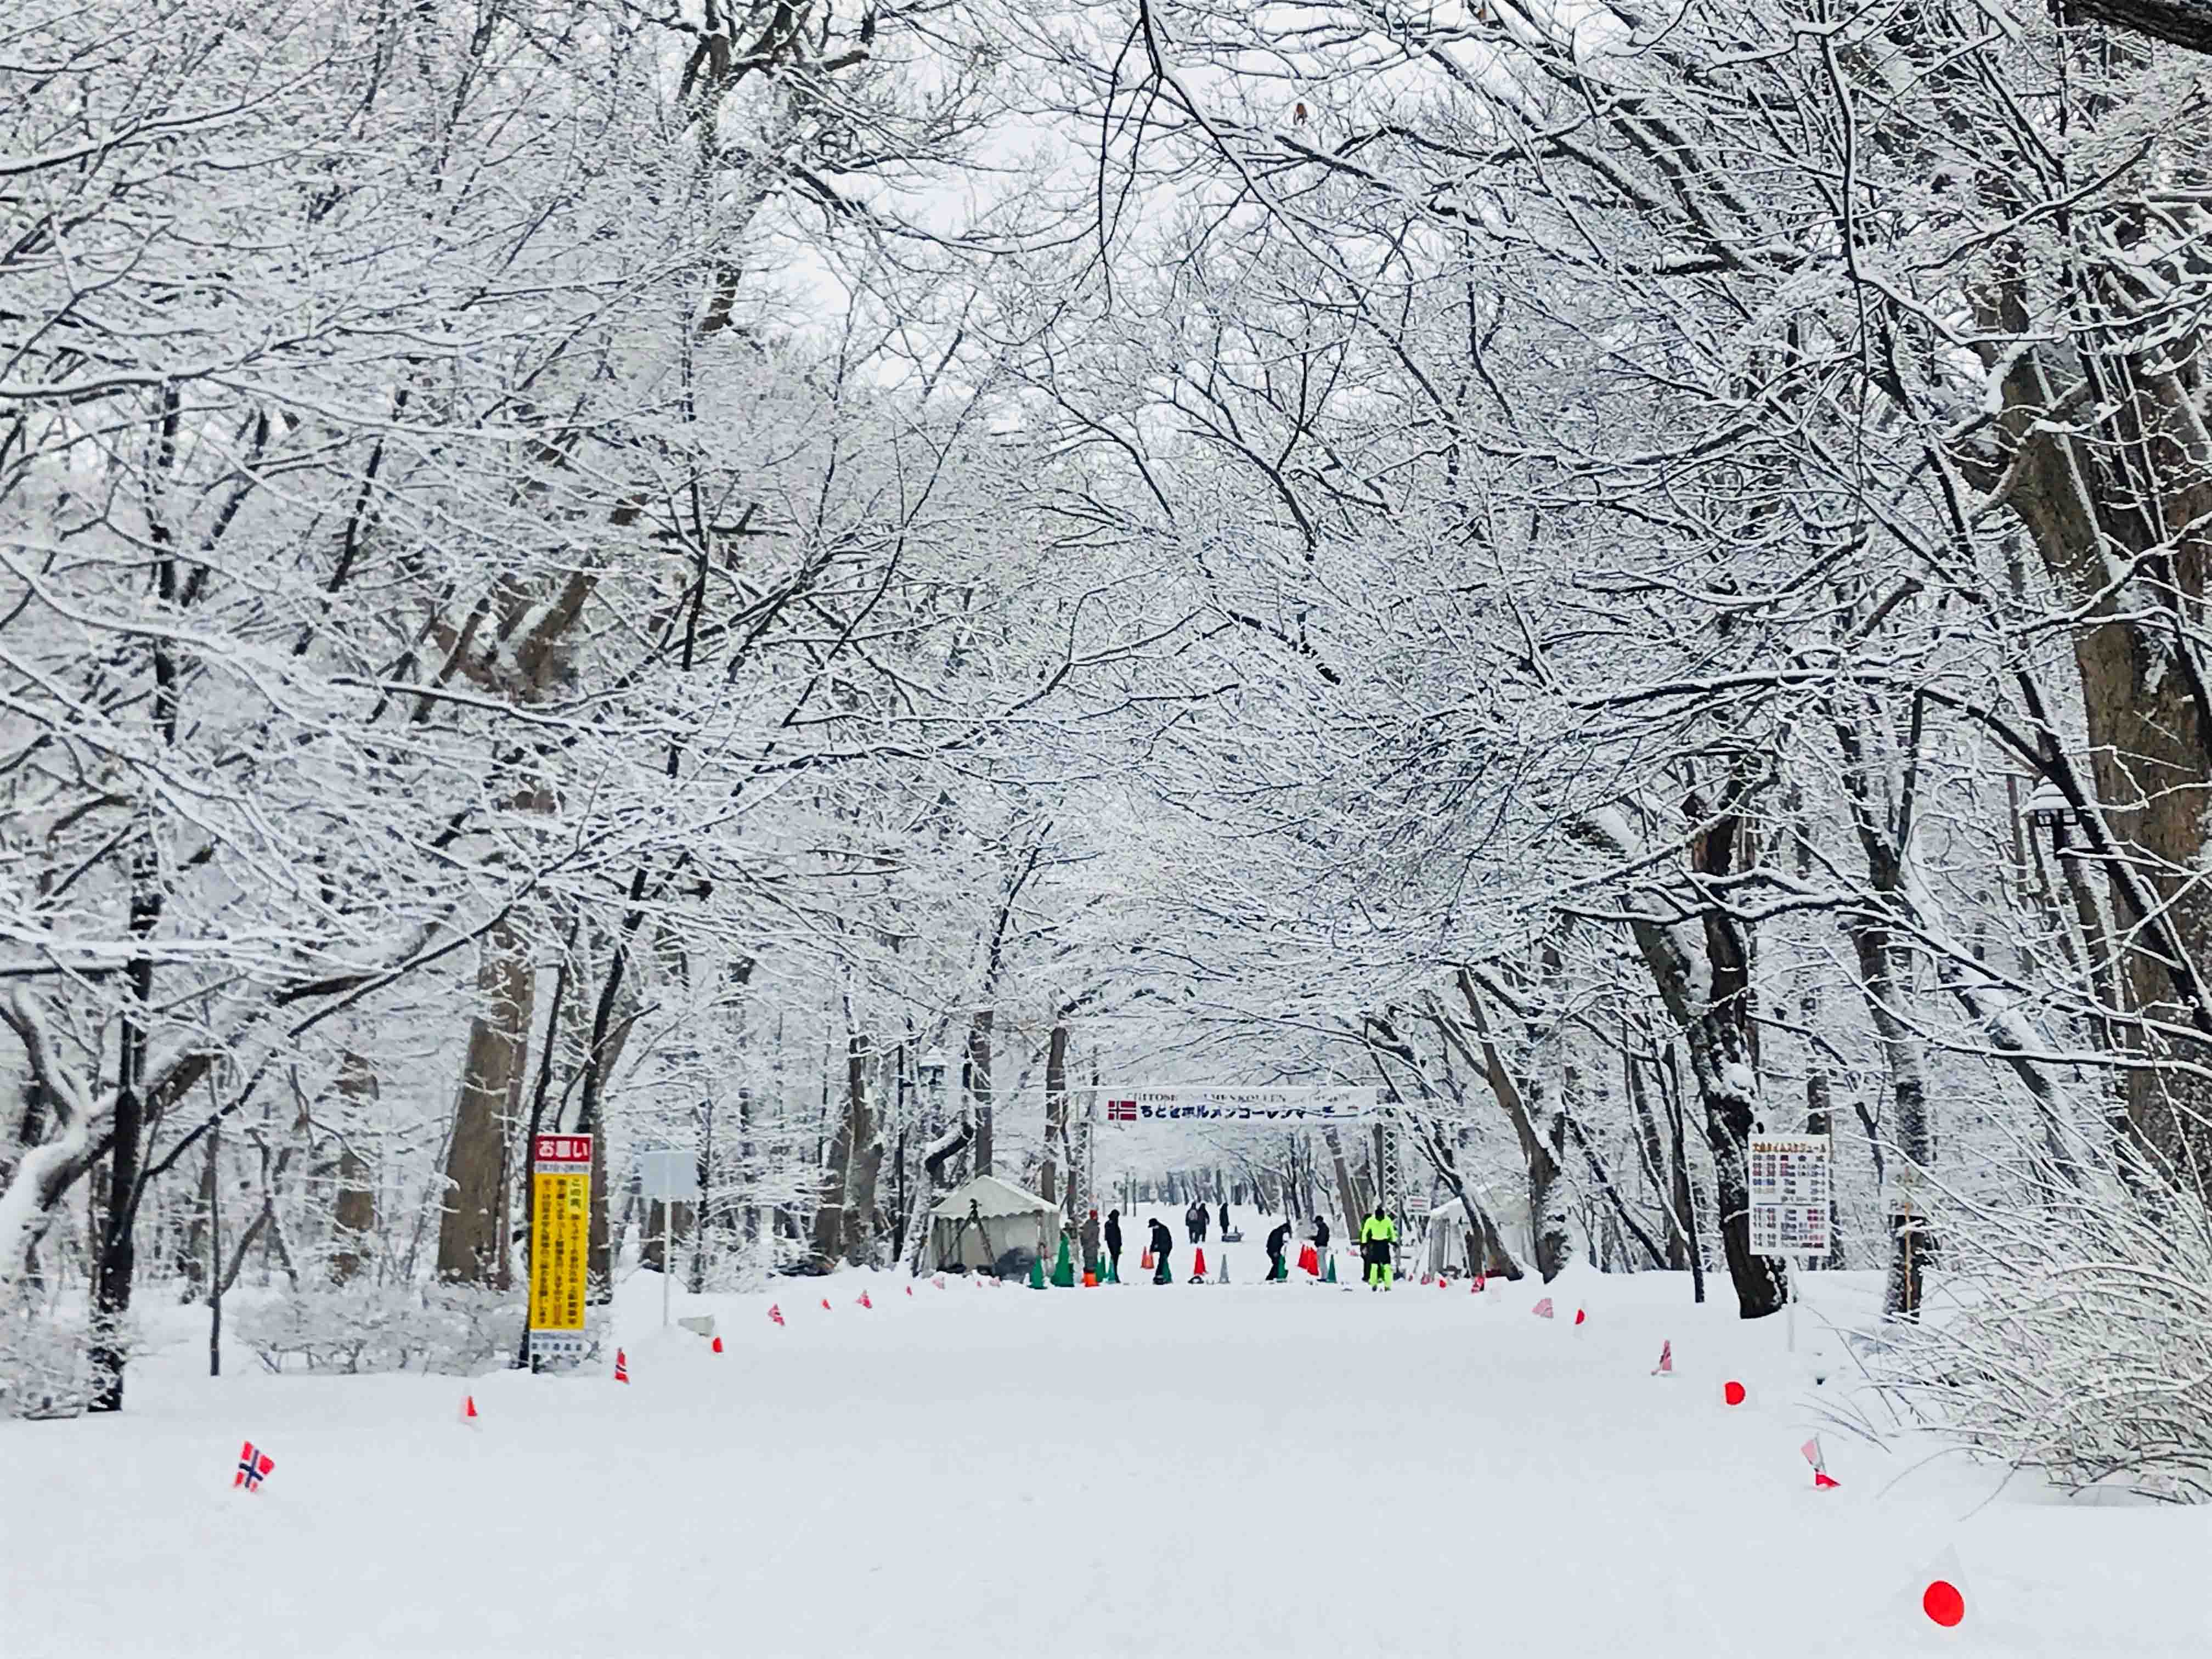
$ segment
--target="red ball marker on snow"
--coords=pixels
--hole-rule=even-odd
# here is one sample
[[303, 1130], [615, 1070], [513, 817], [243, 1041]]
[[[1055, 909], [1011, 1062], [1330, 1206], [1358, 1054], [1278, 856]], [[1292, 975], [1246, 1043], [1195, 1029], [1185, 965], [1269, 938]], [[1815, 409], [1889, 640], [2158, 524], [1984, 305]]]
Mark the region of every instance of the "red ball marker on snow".
[[1966, 1610], [1963, 1595], [1958, 1588], [1948, 1580], [1938, 1578], [1928, 1584], [1922, 1598], [1923, 1609], [1932, 1621], [1946, 1628], [1954, 1627], [1962, 1623]]
[[1745, 1387], [1739, 1381], [1729, 1380], [1724, 1382], [1723, 1390], [1724, 1403], [1731, 1407], [1741, 1405], [1747, 1397]]

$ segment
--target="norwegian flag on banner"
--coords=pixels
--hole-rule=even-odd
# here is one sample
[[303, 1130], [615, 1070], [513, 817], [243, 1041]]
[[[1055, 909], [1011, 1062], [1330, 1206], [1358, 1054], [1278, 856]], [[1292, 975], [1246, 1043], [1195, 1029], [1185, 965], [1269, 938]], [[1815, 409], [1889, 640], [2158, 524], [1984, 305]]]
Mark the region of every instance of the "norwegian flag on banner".
[[273, 1459], [258, 1449], [251, 1441], [244, 1442], [234, 1480], [234, 1487], [244, 1486], [248, 1492], [258, 1492], [260, 1483], [273, 1471]]
[[1139, 1117], [1137, 1103], [1134, 1100], [1108, 1100], [1106, 1117], [1110, 1121], [1137, 1121]]
[[1547, 1319], [1554, 1318], [1554, 1309], [1552, 1297], [1546, 1297], [1534, 1304], [1532, 1312], [1537, 1316]]

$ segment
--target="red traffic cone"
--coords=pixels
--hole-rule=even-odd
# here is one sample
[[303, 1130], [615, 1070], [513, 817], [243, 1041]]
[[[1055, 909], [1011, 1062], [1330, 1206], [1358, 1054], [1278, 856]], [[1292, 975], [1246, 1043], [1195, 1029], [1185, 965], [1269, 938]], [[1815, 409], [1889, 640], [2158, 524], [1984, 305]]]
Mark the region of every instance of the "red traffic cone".
[[1742, 1405], [1747, 1398], [1747, 1392], [1744, 1385], [1738, 1381], [1731, 1379], [1724, 1382], [1723, 1389], [1723, 1401], [1727, 1406], [1735, 1407]]
[[769, 1316], [774, 1323], [780, 1327], [785, 1326], [786, 1321], [781, 1312], [779, 1305], [772, 1304], [769, 1311]]
[[857, 1305], [866, 1309], [872, 1309], [873, 1305], [867, 1291], [864, 1290], [857, 1299]]
[[1195, 1252], [1190, 1282], [1194, 1283], [1200, 1283], [1204, 1281], [1206, 1271], [1203, 1248], [1197, 1248]]
[[1921, 1609], [1931, 1621], [1946, 1628], [1954, 1628], [1963, 1623], [1966, 1611], [1966, 1579], [1955, 1550], [1947, 1548], [1930, 1571], [1920, 1598]]
[[1472, 1281], [1471, 1294], [1482, 1295], [1486, 1288], [1486, 1276], [1479, 1274], [1474, 1276]]
[[1656, 1376], [1674, 1376], [1671, 1349], [1671, 1340], [1662, 1340], [1662, 1346], [1658, 1363], [1650, 1374]]
[[711, 1352], [715, 1354], [721, 1354], [724, 1351], [723, 1343], [720, 1336], [717, 1335], [712, 1340]]
[[831, 1310], [831, 1305], [828, 1298], [825, 1297], [821, 1299], [821, 1306], [823, 1310]]
[[1436, 1281], [1438, 1288], [1443, 1290], [1450, 1290], [1450, 1285], [1445, 1277], [1439, 1275]]
[[911, 1283], [909, 1283], [904, 1286], [905, 1294], [909, 1297], [913, 1297], [914, 1291]]
[[618, 1347], [616, 1360], [613, 1380], [617, 1382], [627, 1384], [629, 1381], [626, 1364], [626, 1352]]
[[1547, 1297], [1540, 1299], [1532, 1309], [1532, 1313], [1536, 1316], [1549, 1320], [1554, 1317], [1554, 1309], [1552, 1298]]
[[1584, 1323], [1586, 1320], [1585, 1311], [1578, 1307], [1573, 1322], [1577, 1327]]
[[1148, 1249], [1141, 1254], [1139, 1266], [1141, 1270], [1151, 1271], [1155, 1266], [1153, 1253]]
[[479, 1414], [474, 1402], [472, 1394], [465, 1395], [465, 1402], [459, 1419], [464, 1424], [475, 1425], [480, 1423]]

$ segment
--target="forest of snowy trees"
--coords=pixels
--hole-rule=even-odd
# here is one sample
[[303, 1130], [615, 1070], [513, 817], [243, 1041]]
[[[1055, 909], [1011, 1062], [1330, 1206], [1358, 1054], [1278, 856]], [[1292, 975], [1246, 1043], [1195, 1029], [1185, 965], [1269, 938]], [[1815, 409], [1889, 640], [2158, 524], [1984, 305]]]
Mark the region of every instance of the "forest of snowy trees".
[[[595, 1134], [594, 1274], [657, 1250], [662, 1219], [629, 1194], [637, 1149], [696, 1148], [706, 1197], [672, 1221], [693, 1285], [906, 1259], [933, 1190], [992, 1170], [1074, 1206], [1079, 1122], [1102, 1077], [1380, 1085], [1422, 1185], [1528, 1218], [1492, 1248], [1547, 1279], [1586, 1250], [1606, 1269], [1700, 1269], [1751, 1318], [1782, 1306], [1785, 1275], [1747, 1249], [1743, 1145], [1754, 1125], [1836, 1136], [1840, 1266], [1887, 1268], [1894, 1334], [1867, 1361], [1891, 1397], [1980, 1449], [2074, 1481], [2212, 1491], [2212, 451], [2203, 337], [2212, 292], [2212, 24], [2192, 0], [2042, 7], [1968, 0], [1215, 4], [1207, 0], [348, 1], [23, 0], [0, 33], [0, 1413], [69, 1376], [122, 1405], [136, 1298], [204, 1299], [244, 1281], [264, 1329], [396, 1329], [398, 1351], [512, 1347], [532, 1130]], [[1299, 1141], [1191, 1149], [1251, 1186], [1358, 1200], [1362, 1146]]]

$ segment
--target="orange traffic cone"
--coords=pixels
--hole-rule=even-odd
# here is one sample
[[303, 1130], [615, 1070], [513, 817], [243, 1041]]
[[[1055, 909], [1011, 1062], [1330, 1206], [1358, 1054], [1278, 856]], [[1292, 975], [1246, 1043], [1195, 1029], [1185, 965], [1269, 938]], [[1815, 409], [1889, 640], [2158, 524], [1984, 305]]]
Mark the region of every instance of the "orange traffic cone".
[[1202, 1247], [1195, 1249], [1194, 1266], [1190, 1282], [1196, 1283], [1203, 1282], [1206, 1272], [1205, 1258]]
[[625, 1352], [618, 1347], [616, 1361], [613, 1381], [621, 1383], [628, 1383], [630, 1380], [627, 1372]]
[[1142, 1254], [1139, 1265], [1141, 1270], [1151, 1271], [1155, 1266], [1153, 1253], [1148, 1249]]
[[472, 1394], [465, 1395], [465, 1402], [460, 1419], [465, 1424], [475, 1425], [480, 1423], [479, 1415], [474, 1402]]
[[724, 1352], [723, 1342], [720, 1336], [716, 1335], [712, 1341], [711, 1352], [720, 1354]]
[[1086, 1271], [1084, 1275], [1083, 1284], [1085, 1288], [1096, 1287], [1098, 1282], [1096, 1273], [1091, 1271]]

